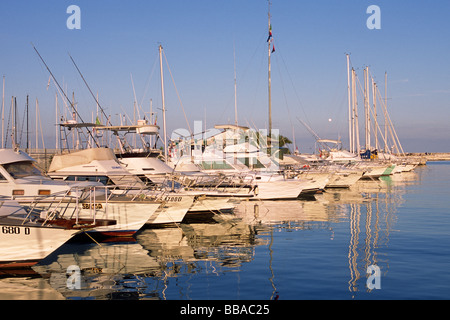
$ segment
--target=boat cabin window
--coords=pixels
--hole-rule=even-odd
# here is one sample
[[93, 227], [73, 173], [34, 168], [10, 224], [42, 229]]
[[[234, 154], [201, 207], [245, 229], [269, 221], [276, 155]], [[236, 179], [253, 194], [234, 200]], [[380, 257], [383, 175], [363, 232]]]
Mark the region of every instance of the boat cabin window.
[[205, 170], [209, 170], [213, 169], [218, 170], [229, 169], [233, 169], [231, 165], [230, 165], [224, 161], [202, 161], [201, 167]]
[[95, 182], [99, 182], [105, 185], [114, 185], [114, 183], [106, 176], [69, 176], [64, 180], [69, 181], [84, 181]]
[[20, 162], [12, 163], [3, 165], [5, 169], [14, 179], [18, 179], [30, 176], [41, 176], [43, 175], [41, 171], [30, 161], [22, 161]]
[[252, 158], [246, 157], [244, 158], [238, 158], [238, 162], [239, 161], [246, 166], [250, 168], [255, 168], [260, 169], [265, 168], [264, 164], [259, 160], [256, 158]]

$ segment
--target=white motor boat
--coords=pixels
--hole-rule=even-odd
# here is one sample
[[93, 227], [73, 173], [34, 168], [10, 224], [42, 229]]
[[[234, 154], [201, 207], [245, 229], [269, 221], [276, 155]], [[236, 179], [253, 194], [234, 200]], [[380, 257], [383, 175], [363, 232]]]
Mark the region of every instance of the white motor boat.
[[97, 232], [107, 235], [119, 236], [132, 234], [139, 230], [156, 212], [162, 202], [155, 197], [130, 197], [114, 194], [100, 183], [93, 181], [55, 181], [44, 175], [34, 164], [35, 160], [23, 152], [10, 149], [0, 149], [0, 196], [14, 198], [19, 204], [32, 208], [35, 214], [43, 215], [45, 219], [68, 227], [77, 224], [79, 219], [91, 221], [94, 227], [89, 232]]
[[43, 223], [44, 222], [33, 221], [27, 218], [28, 214], [24, 209], [17, 201], [8, 199], [1, 199], [0, 202], [0, 268], [12, 268], [27, 267], [35, 264], [49, 255], [81, 231], [76, 229], [69, 229]]
[[[195, 195], [178, 192], [168, 192], [172, 191], [161, 185], [162, 181], [166, 180], [165, 173], [158, 170], [158, 183], [149, 186], [140, 179], [139, 173], [135, 171], [129, 171], [128, 166], [134, 165], [134, 168], [138, 168], [143, 165], [146, 166], [141, 170], [146, 169], [153, 168], [155, 162], [152, 158], [138, 160], [141, 158], [136, 157], [125, 166], [119, 162], [112, 150], [108, 148], [91, 148], [72, 152], [67, 154], [55, 155], [49, 168], [49, 176], [53, 178], [65, 181], [97, 181], [104, 185], [112, 187], [111, 192], [123, 196], [128, 195], [136, 200], [140, 197], [153, 197], [161, 199], [162, 203], [155, 213], [147, 220], [146, 224], [155, 224], [180, 223], [195, 201]], [[149, 161], [153, 161], [149, 164], [145, 164]]]

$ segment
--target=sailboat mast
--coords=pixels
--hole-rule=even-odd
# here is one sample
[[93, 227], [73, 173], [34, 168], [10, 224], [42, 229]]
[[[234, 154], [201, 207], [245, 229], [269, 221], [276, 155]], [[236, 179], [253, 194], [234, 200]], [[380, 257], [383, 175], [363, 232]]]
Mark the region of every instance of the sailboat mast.
[[2, 99], [2, 115], [1, 113], [2, 121], [2, 148], [4, 148], [5, 147], [4, 142], [4, 102], [5, 84], [5, 76], [3, 76], [3, 82]]
[[14, 98], [14, 108], [12, 113], [13, 117], [13, 121], [12, 121], [14, 128], [12, 131], [13, 133], [13, 140], [12, 138], [13, 144], [13, 149], [17, 149], [17, 100], [15, 96]]
[[354, 135], [356, 139], [355, 145], [356, 143], [355, 150], [359, 156], [360, 152], [360, 148], [359, 131], [358, 114], [357, 109], [358, 111], [358, 106], [356, 92], [356, 74], [354, 69], [352, 69], [352, 81], [353, 103], [354, 123], [354, 127], [353, 125], [354, 131]]
[[349, 54], [346, 54], [347, 58], [347, 76], [348, 106], [348, 120], [349, 140], [349, 151], [353, 153], [353, 149], [354, 149], [353, 145], [352, 128], [352, 115], [351, 100], [350, 81], [350, 71]]
[[[58, 138], [58, 95], [56, 91], [55, 96], [55, 124], [56, 122], [55, 131], [55, 149], [57, 150], [59, 149], [58, 144], [59, 139]], [[36, 142], [36, 149], [38, 149], [38, 145]], [[36, 128], [37, 126], [37, 121], [36, 123]]]
[[[273, 39], [269, 38], [268, 41], [268, 109], [269, 113], [268, 126], [268, 134], [269, 138], [271, 137], [272, 129], [272, 119], [271, 92], [271, 52], [270, 48], [272, 40]], [[271, 25], [270, 18], [271, 18], [270, 11], [270, 4], [271, 6], [270, 0], [268, 2], [269, 7], [268, 12], [268, 20], [269, 36], [270, 38], [271, 29]]]
[[378, 128], [377, 109], [377, 86], [372, 77], [372, 89], [373, 103], [374, 117], [375, 143], [375, 148], [378, 152], [379, 149], [378, 134]]
[[234, 66], [234, 95], [235, 113], [235, 124], [237, 127], [238, 123], [237, 106], [237, 89], [236, 72], [236, 60], [235, 49], [235, 45], [233, 45]]
[[29, 149], [29, 95], [27, 95], [26, 102], [26, 148], [26, 152], [29, 152], [28, 147]]
[[35, 120], [35, 152], [38, 152], [38, 119], [39, 115], [38, 108], [38, 100], [36, 97], [35, 104], [35, 115], [36, 113]]
[[370, 127], [370, 104], [369, 99], [370, 101], [369, 90], [369, 67], [367, 66], [364, 70], [364, 98], [365, 120], [365, 149], [368, 150], [370, 149], [370, 134], [371, 136]]
[[384, 111], [385, 119], [385, 140], [386, 138], [385, 145], [385, 151], [386, 151], [388, 147], [387, 144], [387, 111], [386, 112], [387, 104], [387, 72], [385, 72], [385, 96], [384, 101], [385, 113]]
[[167, 161], [167, 142], [166, 131], [165, 104], [164, 86], [163, 75], [162, 56], [162, 47], [160, 44], [159, 49], [160, 67], [161, 87], [162, 103], [163, 123], [163, 131], [164, 139], [163, 137], [164, 145], [164, 159], [166, 163]]

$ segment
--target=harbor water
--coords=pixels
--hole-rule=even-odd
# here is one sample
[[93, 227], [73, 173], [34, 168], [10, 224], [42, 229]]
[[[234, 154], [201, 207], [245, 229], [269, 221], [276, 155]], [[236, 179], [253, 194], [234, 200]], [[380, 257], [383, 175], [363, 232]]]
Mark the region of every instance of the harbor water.
[[360, 181], [349, 189], [330, 189], [309, 199], [290, 201], [244, 201], [231, 213], [189, 216], [178, 226], [145, 228], [129, 239], [112, 239], [100, 242], [87, 236], [71, 240], [45, 259], [29, 269], [0, 273], [0, 299], [29, 300], [89, 299], [94, 300], [134, 299], [139, 300], [344, 300], [450, 299], [450, 162], [430, 162], [409, 173], [399, 173], [373, 181]]

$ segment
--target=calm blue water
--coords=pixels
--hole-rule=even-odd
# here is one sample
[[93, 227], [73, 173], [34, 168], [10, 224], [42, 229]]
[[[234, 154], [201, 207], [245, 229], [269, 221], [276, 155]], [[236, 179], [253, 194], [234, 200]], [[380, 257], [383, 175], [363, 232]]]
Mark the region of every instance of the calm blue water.
[[[378, 181], [359, 182], [352, 190], [332, 190], [317, 196], [315, 201], [259, 202], [240, 205], [235, 213], [192, 219], [178, 227], [145, 229], [139, 232], [135, 241], [96, 243], [87, 239], [68, 243], [36, 266], [26, 275], [3, 276], [0, 280], [0, 299], [145, 299], [168, 300], [284, 300], [323, 299], [356, 300], [379, 299], [450, 299], [450, 162], [429, 162], [427, 166], [419, 167], [412, 173], [397, 174]], [[79, 266], [80, 275], [69, 288], [66, 273], [68, 266]], [[379, 282], [368, 281], [367, 266], [377, 266], [380, 271]], [[380, 286], [368, 289], [368, 283]]]

